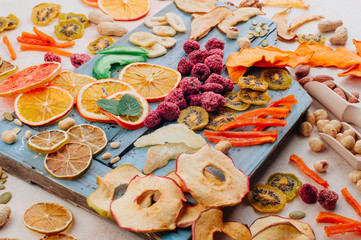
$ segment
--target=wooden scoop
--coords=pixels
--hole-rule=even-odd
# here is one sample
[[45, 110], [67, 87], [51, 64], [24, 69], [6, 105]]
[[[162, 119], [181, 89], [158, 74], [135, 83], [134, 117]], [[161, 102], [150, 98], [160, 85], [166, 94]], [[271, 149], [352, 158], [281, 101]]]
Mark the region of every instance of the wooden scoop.
[[[331, 136], [323, 133], [319, 133], [320, 137], [329, 145], [343, 158], [352, 166], [357, 170], [361, 170], [361, 157], [357, 157], [350, 152], [350, 150], [346, 149], [340, 142]], [[356, 134], [355, 139], [356, 141], [361, 139], [361, 134], [351, 126], [345, 122], [341, 122], [342, 126], [342, 131], [344, 131], [349, 129], [353, 130]]]

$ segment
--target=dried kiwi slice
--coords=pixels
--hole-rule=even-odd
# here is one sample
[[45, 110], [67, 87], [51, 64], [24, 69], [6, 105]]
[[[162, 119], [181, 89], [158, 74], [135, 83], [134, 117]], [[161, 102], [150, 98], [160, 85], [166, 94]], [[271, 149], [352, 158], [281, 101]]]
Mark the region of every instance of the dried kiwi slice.
[[238, 94], [234, 92], [228, 92], [228, 93], [224, 95], [224, 96], [226, 103], [224, 106], [232, 109], [238, 111], [243, 111], [247, 110], [250, 106], [251, 104], [243, 102], [238, 96]]
[[266, 69], [261, 72], [261, 78], [267, 82], [268, 84], [268, 88], [274, 90], [284, 90], [289, 88], [291, 84], [292, 80], [292, 78], [286, 70], [277, 68], [268, 68], [270, 69]]
[[205, 127], [208, 129], [214, 130], [217, 131], [220, 126], [225, 124], [235, 119], [236, 115], [235, 111], [231, 109], [227, 108], [221, 108], [220, 110], [213, 112], [209, 113], [209, 121], [207, 126]]
[[68, 20], [60, 21], [58, 25], [54, 26], [55, 32], [55, 33], [60, 40], [72, 40], [77, 39], [82, 37], [84, 33], [84, 28], [83, 24], [76, 20], [72, 19]]
[[8, 26], [4, 29], [7, 30], [11, 30], [15, 29], [18, 25], [20, 21], [14, 14], [11, 14], [6, 17], [10, 20], [9, 21]]
[[258, 91], [262, 91], [262, 92], [266, 91], [268, 87], [268, 83], [261, 79], [257, 79], [255, 76], [251, 75], [247, 76], [245, 76], [240, 78], [238, 82], [238, 84], [240, 87], [241, 89], [246, 88]]
[[287, 201], [290, 201], [296, 197], [302, 185], [302, 183], [294, 174], [288, 173], [273, 173], [267, 180], [266, 185], [278, 188], [279, 189], [286, 195]]
[[262, 213], [274, 213], [280, 211], [285, 205], [287, 200], [286, 199], [286, 195], [280, 190], [278, 188], [269, 186], [259, 183], [250, 189], [250, 191], [247, 196], [250, 203], [253, 208], [258, 211]]
[[97, 54], [97, 52], [102, 50], [108, 47], [112, 44], [114, 43], [114, 39], [111, 37], [103, 36], [91, 42], [88, 46], [88, 50], [89, 50], [91, 54]]
[[318, 34], [298, 34], [297, 40], [301, 43], [312, 44], [324, 44], [326, 39], [326, 37], [322, 35]]
[[34, 24], [38, 26], [45, 26], [51, 23], [54, 18], [58, 17], [61, 9], [61, 6], [57, 4], [49, 3], [41, 3], [33, 8], [32, 15], [31, 17]]
[[0, 17], [0, 32], [4, 31], [8, 26], [8, 25], [10, 21], [8, 18], [4, 17]]
[[87, 17], [83, 14], [78, 14], [70, 12], [71, 13], [61, 13], [59, 16], [59, 21], [69, 20], [73, 19], [78, 21], [84, 25], [84, 28], [88, 28], [86, 27], [90, 26], [90, 23]]
[[238, 97], [243, 101], [250, 104], [260, 105], [268, 103], [271, 99], [271, 98], [268, 93], [268, 91], [263, 92], [255, 91], [248, 89], [241, 89], [238, 94]]
[[189, 106], [181, 111], [180, 115], [178, 119], [178, 123], [187, 125], [191, 130], [198, 130], [202, 129], [208, 124], [209, 120], [209, 115], [207, 111], [201, 107], [195, 106]]

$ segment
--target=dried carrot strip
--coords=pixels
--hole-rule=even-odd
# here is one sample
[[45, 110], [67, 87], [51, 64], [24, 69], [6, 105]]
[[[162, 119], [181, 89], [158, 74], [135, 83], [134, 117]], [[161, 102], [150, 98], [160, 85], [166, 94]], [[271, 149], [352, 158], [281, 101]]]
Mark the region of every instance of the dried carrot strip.
[[340, 215], [330, 212], [324, 212], [320, 211], [319, 215], [317, 216], [316, 221], [318, 223], [332, 223], [336, 224], [345, 223], [357, 223], [357, 221]]
[[26, 38], [32, 38], [41, 39], [38, 35], [26, 32], [22, 32], [21, 37]]
[[361, 218], [361, 205], [357, 202], [355, 198], [353, 198], [351, 194], [348, 192], [347, 188], [343, 188], [341, 191], [341, 192], [344, 196], [346, 200], [357, 213]]
[[17, 37], [17, 40], [19, 43], [28, 44], [38, 45], [49, 46], [49, 43], [48, 42], [38, 38], [31, 38]]
[[14, 60], [16, 60], [16, 53], [7, 36], [3, 36], [3, 41], [4, 43], [7, 47], [11, 55], [11, 59]]
[[63, 50], [53, 47], [48, 46], [32, 45], [21, 45], [20, 48], [21, 51], [35, 51], [50, 52], [63, 56], [70, 57], [72, 54], [73, 53]]
[[222, 132], [205, 130], [204, 132], [204, 136], [207, 137], [217, 136], [219, 137], [238, 138], [251, 138], [268, 137], [272, 137], [277, 138], [278, 134], [278, 131], [275, 130], [273, 131], [255, 132], [251, 131], [226, 131]]
[[237, 120], [242, 119], [257, 117], [264, 115], [271, 115], [280, 118], [286, 118], [289, 114], [289, 109], [277, 107], [273, 107], [275, 108], [261, 108], [249, 111], [242, 114], [236, 117]]
[[270, 103], [267, 107], [268, 108], [276, 107], [280, 105], [291, 104], [296, 104], [298, 103], [297, 100], [294, 95], [288, 95], [288, 96], [275, 101]]
[[54, 38], [50, 36], [39, 30], [38, 30], [34, 25], [33, 30], [39, 38], [40, 38], [48, 42], [49, 43], [54, 43], [56, 42]]
[[318, 176], [314, 171], [307, 167], [307, 166], [301, 158], [294, 154], [293, 153], [290, 157], [290, 161], [296, 163], [296, 164], [304, 173], [310, 177], [315, 181], [321, 185], [326, 188], [328, 188], [329, 185], [327, 181]]
[[55, 42], [55, 43], [50, 46], [53, 46], [59, 48], [66, 48], [71, 47], [75, 45], [75, 42], [73, 41], [66, 41], [68, 42], [58, 43], [60, 42]]
[[361, 232], [361, 223], [359, 222], [355, 222], [357, 223], [352, 223], [338, 224], [329, 226], [325, 226], [324, 229], [327, 236], [330, 236], [338, 234], [343, 234], [347, 232]]
[[258, 145], [266, 143], [272, 143], [277, 139], [273, 137], [268, 137], [248, 138], [232, 138], [213, 136], [211, 136], [207, 139], [211, 142], [217, 143], [221, 141], [228, 141], [235, 147], [240, 147], [249, 146]]
[[219, 128], [219, 131], [225, 131], [235, 128], [246, 126], [256, 125], [257, 126], [282, 126], [282, 127], [286, 125], [287, 123], [288, 122], [284, 120], [272, 119], [266, 119], [258, 118], [256, 119], [245, 119], [235, 120], [223, 125]]

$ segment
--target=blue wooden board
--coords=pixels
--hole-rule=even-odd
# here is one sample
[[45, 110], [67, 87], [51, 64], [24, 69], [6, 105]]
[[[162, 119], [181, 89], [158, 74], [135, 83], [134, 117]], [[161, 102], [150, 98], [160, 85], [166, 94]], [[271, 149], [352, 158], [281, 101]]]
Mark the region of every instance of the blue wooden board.
[[[106, 132], [109, 142], [120, 141], [122, 145], [117, 149], [111, 149], [108, 145], [104, 152], [111, 152], [112, 157], [121, 156], [121, 160], [112, 166], [109, 164], [109, 160], [102, 160], [99, 156], [95, 156], [92, 165], [86, 174], [77, 180], [71, 181], [55, 179], [46, 172], [43, 166], [44, 155], [33, 152], [27, 148], [27, 141], [24, 136], [25, 131], [29, 129], [35, 134], [41, 131], [57, 128], [56, 124], [40, 127], [23, 126], [21, 131], [18, 135], [18, 143], [9, 146], [0, 140], [0, 166], [8, 168], [10, 173], [15, 174], [29, 181], [34, 182], [45, 188], [49, 191], [79, 206], [87, 208], [85, 198], [97, 188], [96, 181], [96, 176], [103, 176], [113, 168], [121, 164], [129, 163], [142, 170], [144, 165], [147, 148], [133, 148], [132, 143], [143, 134], [151, 130], [145, 127], [134, 131], [128, 131], [115, 124], [97, 123], [91, 123], [101, 128]], [[280, 142], [284, 140], [287, 134], [310, 105], [312, 100], [297, 82], [293, 81], [289, 90], [281, 91], [269, 91], [273, 101], [281, 98], [290, 94], [294, 94], [300, 104], [294, 106], [287, 120], [288, 124], [283, 128], [277, 128], [279, 132], [279, 138], [272, 144], [243, 148], [232, 148], [229, 154], [234, 160], [236, 167], [244, 171], [247, 175], [251, 175], [268, 156], [276, 149]], [[159, 64], [176, 69], [178, 61], [185, 56], [182, 46], [189, 36], [189, 27], [191, 20], [191, 16], [177, 9], [175, 5], [172, 3], [156, 14], [160, 16], [168, 12], [173, 12], [181, 16], [188, 27], [188, 32], [176, 35], [177, 43], [175, 47], [169, 50], [165, 56], [153, 59], [148, 59], [147, 62]], [[230, 40], [217, 29], [212, 29], [208, 35], [199, 41], [203, 49], [207, 40], [214, 37], [225, 41], [224, 62], [231, 52], [238, 51], [236, 40]], [[156, 233], [157, 236], [147, 234], [142, 236], [149, 239], [163, 239], [170, 240], [189, 239], [191, 235], [190, 228], [166, 232]], [[266, 37], [271, 45], [276, 46], [277, 36], [275, 23], [259, 15], [251, 19], [266, 23], [270, 28], [268, 35], [263, 38], [252, 39], [252, 47], [259, 46]], [[128, 37], [132, 32], [139, 31], [152, 32], [149, 28], [142, 24], [112, 45], [133, 45], [128, 41]], [[75, 71], [79, 73], [91, 75], [94, 63], [101, 56], [96, 56]], [[153, 172], [158, 175], [164, 175], [175, 169], [175, 161], [173, 159], [164, 167]], [[74, 108], [69, 115], [75, 119], [77, 124], [90, 123], [83, 119]], [[236, 25], [242, 35], [247, 35], [251, 21]], [[3, 119], [0, 123], [0, 130], [13, 129], [16, 125]], [[117, 78], [120, 67], [113, 70], [113, 77]], [[253, 75], [259, 75], [259, 69], [251, 69]], [[151, 109], [156, 109], [157, 103], [151, 103]], [[227, 73], [224, 69], [221, 75], [228, 77]]]

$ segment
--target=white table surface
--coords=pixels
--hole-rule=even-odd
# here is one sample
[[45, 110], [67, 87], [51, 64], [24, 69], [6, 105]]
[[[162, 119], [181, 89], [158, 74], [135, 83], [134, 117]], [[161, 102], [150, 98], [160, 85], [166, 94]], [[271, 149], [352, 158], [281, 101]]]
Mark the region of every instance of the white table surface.
[[[40, 239], [42, 235], [27, 229], [22, 222], [22, 218], [26, 209], [37, 202], [56, 202], [69, 208], [73, 212], [74, 222], [66, 232], [75, 236], [79, 239], [105, 240], [118, 239], [141, 239], [136, 235], [120, 228], [115, 224], [101, 218], [69, 203], [49, 193], [35, 185], [30, 184], [10, 175], [6, 184], [6, 190], [12, 193], [13, 197], [8, 204], [12, 209], [12, 213], [10, 221], [0, 229], [0, 237], [5, 237], [32, 240]], [[294, 153], [303, 158], [308, 165], [312, 166], [313, 162], [320, 159], [328, 159], [330, 166], [326, 173], [320, 175], [326, 179], [330, 185], [329, 189], [337, 192], [340, 197], [336, 208], [333, 212], [357, 220], [361, 219], [344, 199], [340, 192], [345, 186], [357, 200], [361, 203], [361, 194], [353, 183], [349, 182], [348, 175], [353, 169], [326, 144], [324, 152], [316, 153], [311, 151], [308, 146], [308, 138], [302, 136], [295, 130], [287, 139], [285, 144], [280, 147], [252, 179], [251, 185], [260, 182], [264, 183], [270, 174], [277, 172], [288, 172], [296, 174], [304, 183], [310, 183], [321, 189], [319, 185], [306, 176], [293, 165], [289, 163], [289, 156]], [[361, 1], [355, 0], [342, 1], [336, 0], [308, 0], [311, 6], [308, 10], [294, 8], [288, 13], [289, 21], [301, 14], [319, 14], [332, 19], [342, 19], [349, 32], [349, 38], [346, 45], [350, 50], [355, 50], [351, 39], [361, 40], [360, 24], [361, 20]], [[41, 0], [0, 0], [0, 16], [6, 16], [12, 12], [22, 20], [16, 30], [0, 33], [0, 37], [6, 34], [15, 47], [18, 57], [15, 62], [20, 69], [42, 62], [44, 53], [36, 52], [20, 52], [16, 39], [23, 31], [31, 32], [33, 24], [30, 19], [32, 7], [45, 1]], [[302, 210], [306, 212], [306, 216], [303, 220], [312, 226], [318, 239], [361, 239], [361, 235], [357, 233], [350, 233], [327, 238], [323, 231], [324, 224], [319, 224], [314, 221], [319, 211], [325, 210], [318, 204], [304, 204], [299, 197], [287, 204], [285, 208], [277, 214], [286, 217], [292, 210]], [[257, 218], [264, 215], [256, 212], [246, 203], [242, 203], [235, 207], [225, 209], [226, 215], [225, 220], [239, 221], [249, 225]], [[327, 74], [335, 76], [335, 81], [349, 90], [361, 92], [361, 83], [360, 79], [350, 77], [344, 78], [337, 78], [336, 74], [342, 70], [327, 68], [315, 68], [310, 71], [310, 75]], [[84, 4], [79, 0], [54, 0], [49, 2], [61, 4], [63, 12], [71, 12], [87, 14], [95, 9]], [[89, 42], [99, 37], [94, 24], [85, 30], [84, 38], [76, 40], [76, 45], [69, 50], [75, 53], [88, 53], [87, 46]], [[0, 113], [13, 111], [13, 98], [0, 98]], [[317, 22], [309, 22], [294, 32], [298, 33], [318, 33]], [[152, 7], [149, 15], [150, 17], [169, 2], [152, 0]], [[284, 50], [295, 50], [299, 43], [286, 43], [279, 41], [277, 46]], [[268, 14], [264, 17], [270, 18], [282, 8], [263, 7], [263, 11]], [[0, 42], [0, 57], [10, 60], [9, 54], [6, 49], [5, 45]], [[38, 28], [55, 37], [53, 30], [55, 20], [50, 26]], [[62, 56], [63, 68], [74, 70], [68, 58]], [[130, 30], [143, 21], [139, 20], [134, 22], [124, 22], [124, 26]], [[315, 101], [311, 107], [312, 112], [322, 106]], [[318, 133], [315, 129], [310, 137], [317, 137]], [[331, 33], [325, 36], [330, 37]], [[235, 42], [235, 52], [237, 50]]]

